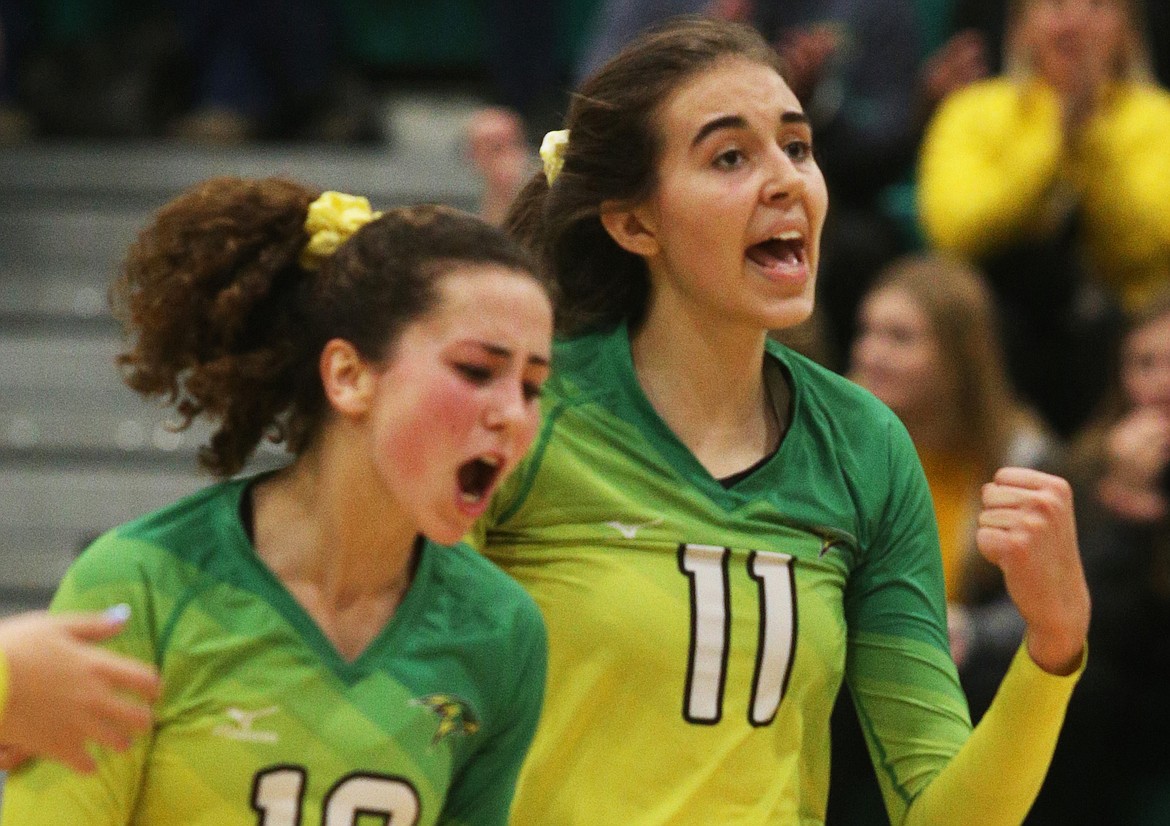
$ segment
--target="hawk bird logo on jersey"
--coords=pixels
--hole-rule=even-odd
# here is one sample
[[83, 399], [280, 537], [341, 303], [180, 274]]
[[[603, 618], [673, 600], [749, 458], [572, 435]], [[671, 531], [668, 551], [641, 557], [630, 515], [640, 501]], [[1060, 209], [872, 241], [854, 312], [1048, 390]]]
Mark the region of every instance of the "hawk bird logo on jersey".
[[843, 551], [848, 551], [850, 547], [848, 540], [838, 531], [834, 529], [825, 527], [816, 527], [811, 531], [820, 541], [820, 548], [818, 556], [823, 557], [831, 550], [835, 547], [840, 547]]
[[477, 733], [480, 728], [480, 723], [469, 703], [456, 695], [437, 693], [413, 699], [412, 704], [430, 709], [439, 719], [438, 727], [430, 744], [435, 745], [447, 736], [468, 736]]

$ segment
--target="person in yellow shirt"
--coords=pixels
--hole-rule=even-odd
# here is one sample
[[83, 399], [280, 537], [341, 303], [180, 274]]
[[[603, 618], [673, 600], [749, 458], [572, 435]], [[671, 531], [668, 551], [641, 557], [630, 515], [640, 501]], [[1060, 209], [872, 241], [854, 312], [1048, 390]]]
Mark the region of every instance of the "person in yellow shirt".
[[1170, 94], [1153, 83], [1134, 0], [1020, 0], [1008, 22], [1005, 70], [1001, 76], [972, 84], [947, 97], [930, 122], [920, 151], [919, 208], [923, 231], [932, 245], [980, 263], [993, 283], [1005, 318], [1009, 363], [1013, 378], [1062, 436], [1069, 436], [1087, 421], [1107, 383], [1110, 348], [1116, 343], [1118, 322], [1110, 304], [1131, 311], [1140, 307], [1159, 286], [1170, 280], [1170, 154]]

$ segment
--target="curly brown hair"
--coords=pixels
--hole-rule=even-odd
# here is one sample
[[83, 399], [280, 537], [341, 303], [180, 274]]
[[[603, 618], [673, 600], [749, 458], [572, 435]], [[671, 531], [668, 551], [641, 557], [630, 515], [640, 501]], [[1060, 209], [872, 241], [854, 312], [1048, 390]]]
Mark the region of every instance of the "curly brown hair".
[[438, 279], [459, 265], [495, 264], [536, 279], [536, 267], [529, 254], [499, 231], [467, 213], [437, 205], [393, 209], [355, 232], [315, 273], [303, 269], [298, 259], [308, 240], [304, 227], [308, 207], [321, 193], [289, 180], [217, 178], [199, 184], [164, 206], [130, 247], [122, 272], [110, 289], [111, 304], [126, 333], [129, 347], [116, 359], [126, 384], [143, 395], [164, 397], [180, 413], [179, 430], [201, 415], [217, 424], [208, 443], [199, 450], [199, 464], [222, 478], [240, 471], [263, 437], [299, 455], [311, 442], [328, 408], [318, 372], [318, 357], [325, 343], [334, 337], [350, 341], [365, 359], [386, 359], [404, 327], [430, 310], [438, 299]]

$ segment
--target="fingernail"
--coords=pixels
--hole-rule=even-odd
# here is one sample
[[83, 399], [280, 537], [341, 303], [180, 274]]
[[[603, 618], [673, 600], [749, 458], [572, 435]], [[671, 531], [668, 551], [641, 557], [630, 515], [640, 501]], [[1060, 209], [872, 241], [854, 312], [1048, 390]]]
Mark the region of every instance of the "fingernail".
[[130, 606], [126, 603], [121, 603], [108, 608], [104, 613], [106, 618], [115, 622], [124, 622], [129, 619], [131, 612]]

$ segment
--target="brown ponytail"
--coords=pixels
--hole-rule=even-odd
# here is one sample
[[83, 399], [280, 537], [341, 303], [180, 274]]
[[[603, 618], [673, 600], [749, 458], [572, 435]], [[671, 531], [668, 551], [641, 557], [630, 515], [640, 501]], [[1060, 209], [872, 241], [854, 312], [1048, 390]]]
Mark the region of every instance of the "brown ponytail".
[[217, 178], [196, 186], [163, 208], [130, 248], [122, 273], [111, 289], [111, 303], [127, 334], [128, 348], [116, 360], [129, 387], [144, 395], [162, 397], [177, 408], [184, 429], [200, 414], [217, 424], [209, 443], [200, 450], [200, 463], [218, 477], [239, 472], [263, 437], [284, 445], [298, 455], [315, 435], [328, 410], [318, 372], [318, 358], [324, 343], [333, 338], [348, 339], [367, 360], [386, 358], [404, 326], [429, 311], [437, 300], [436, 282], [447, 272], [460, 265], [495, 264], [535, 278], [536, 265], [526, 251], [495, 228], [466, 213], [439, 206], [406, 207], [390, 211], [361, 228], [311, 273], [298, 262], [308, 240], [304, 225], [310, 204], [321, 194], [289, 180]]

